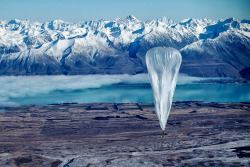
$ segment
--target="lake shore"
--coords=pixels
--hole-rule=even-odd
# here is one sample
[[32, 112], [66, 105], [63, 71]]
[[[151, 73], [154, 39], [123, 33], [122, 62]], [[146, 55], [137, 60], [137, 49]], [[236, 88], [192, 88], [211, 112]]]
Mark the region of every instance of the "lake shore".
[[250, 165], [250, 103], [213, 103], [191, 102], [175, 102], [173, 106], [166, 129], [165, 135], [161, 130], [152, 104], [128, 103], [100, 103], [78, 104], [77, 103], [67, 104], [39, 105], [15, 107], [4, 107], [0, 113], [0, 167], [6, 167], [71, 167], [86, 166], [90, 167], [99, 166], [118, 166], [120, 167], [127, 166], [231, 166]]

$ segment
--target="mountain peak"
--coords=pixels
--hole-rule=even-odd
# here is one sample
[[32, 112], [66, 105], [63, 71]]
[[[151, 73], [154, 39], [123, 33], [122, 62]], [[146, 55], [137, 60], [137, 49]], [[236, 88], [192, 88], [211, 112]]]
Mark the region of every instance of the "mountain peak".
[[127, 20], [132, 21], [139, 21], [134, 15], [130, 15], [126, 17]]
[[184, 20], [180, 21], [180, 24], [185, 25], [191, 22], [192, 21], [194, 20], [191, 18], [186, 18], [188, 19], [182, 19]]
[[21, 22], [21, 20], [17, 19], [13, 19], [9, 21], [8, 24], [20, 24]]
[[56, 20], [52, 20], [48, 23], [51, 24], [56, 25], [60, 25], [66, 22], [60, 19], [54, 19]]

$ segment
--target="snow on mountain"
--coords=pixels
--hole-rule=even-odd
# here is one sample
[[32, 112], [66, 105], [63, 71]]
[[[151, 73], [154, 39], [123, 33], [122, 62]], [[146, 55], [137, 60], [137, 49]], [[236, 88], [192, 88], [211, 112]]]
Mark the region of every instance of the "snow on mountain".
[[250, 20], [238, 20], [231, 18], [217, 21], [206, 19], [186, 19], [178, 23], [165, 17], [144, 22], [140, 21], [134, 16], [129, 16], [123, 19], [118, 18], [112, 21], [106, 20], [90, 21], [86, 21], [78, 23], [71, 23], [58, 20], [42, 23], [25, 20], [20, 20], [0, 21], [0, 75], [24, 75], [47, 74], [109, 74], [126, 73], [133, 74], [146, 72], [145, 61], [145, 54], [148, 49], [157, 46], [170, 46], [178, 49], [182, 52], [183, 58], [183, 63], [181, 72], [197, 76], [219, 76], [240, 77], [240, 71], [250, 67]]

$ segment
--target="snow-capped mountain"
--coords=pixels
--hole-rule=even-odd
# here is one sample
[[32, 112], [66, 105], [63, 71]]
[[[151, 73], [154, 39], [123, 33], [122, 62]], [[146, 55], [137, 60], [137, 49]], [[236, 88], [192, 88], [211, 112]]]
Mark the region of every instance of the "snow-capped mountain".
[[240, 77], [240, 71], [250, 67], [250, 20], [242, 20], [230, 19], [215, 21], [207, 19], [187, 19], [177, 23], [169, 19], [164, 18], [143, 22], [133, 16], [129, 16], [124, 19], [119, 18], [112, 21], [105, 20], [93, 21], [88, 21], [77, 23], [71, 23], [58, 20], [42, 23], [25, 20], [20, 20], [0, 21], [0, 75], [24, 75], [47, 74], [109, 74], [126, 73], [133, 74], [146, 72], [145, 59], [144, 61], [146, 51], [155, 46], [170, 46], [179, 49], [183, 56], [183, 63], [181, 68], [181, 72], [197, 76], [205, 76], [216, 77], [221, 76], [236, 77]]

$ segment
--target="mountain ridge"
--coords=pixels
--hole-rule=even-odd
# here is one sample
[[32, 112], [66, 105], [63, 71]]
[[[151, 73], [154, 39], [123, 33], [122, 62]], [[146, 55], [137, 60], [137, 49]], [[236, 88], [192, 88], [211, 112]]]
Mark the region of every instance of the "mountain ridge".
[[36, 75], [59, 74], [120, 74], [124, 73], [131, 74], [142, 73], [146, 72], [145, 59], [145, 54], [148, 49], [157, 46], [162, 46], [173, 47], [181, 51], [183, 58], [183, 63], [180, 72], [195, 76], [212, 77], [228, 77], [241, 78], [240, 71], [250, 67], [250, 20], [239, 20], [232, 18], [216, 21], [208, 19], [197, 19], [189, 18], [178, 23], [165, 17], [158, 19], [142, 22], [134, 16], [129, 16], [124, 19], [87, 21], [76, 23], [65, 22], [61, 20], [55, 20], [43, 23], [15, 19], [8, 21], [0, 21], [0, 75]]

